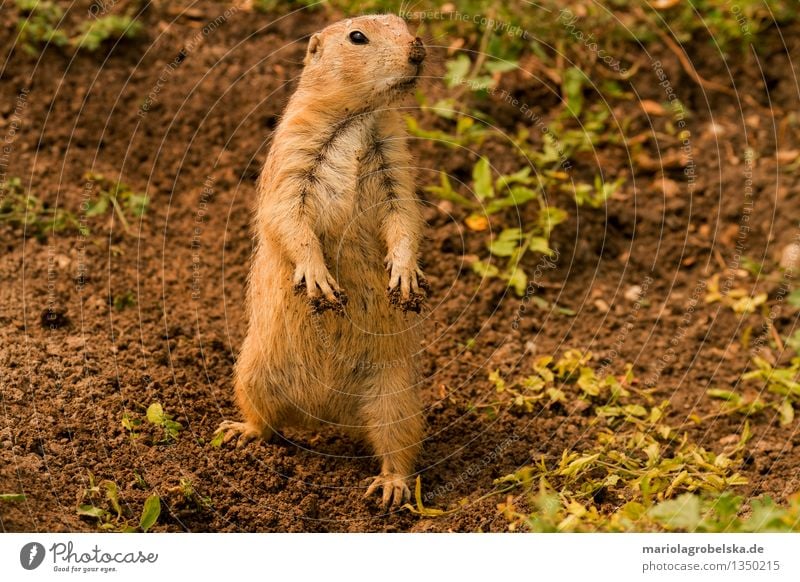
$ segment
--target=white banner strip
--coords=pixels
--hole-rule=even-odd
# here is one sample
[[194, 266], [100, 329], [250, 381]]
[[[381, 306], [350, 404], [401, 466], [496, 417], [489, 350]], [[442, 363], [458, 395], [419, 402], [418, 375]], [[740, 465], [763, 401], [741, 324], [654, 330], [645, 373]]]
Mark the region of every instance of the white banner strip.
[[772, 580], [800, 581], [800, 534], [353, 534], [30, 534], [0, 534], [0, 580], [36, 580], [91, 579], [120, 581], [165, 580], [188, 580], [190, 575], [202, 580], [304, 580], [384, 582], [418, 580], [531, 580], [554, 579], [635, 581], [648, 580]]

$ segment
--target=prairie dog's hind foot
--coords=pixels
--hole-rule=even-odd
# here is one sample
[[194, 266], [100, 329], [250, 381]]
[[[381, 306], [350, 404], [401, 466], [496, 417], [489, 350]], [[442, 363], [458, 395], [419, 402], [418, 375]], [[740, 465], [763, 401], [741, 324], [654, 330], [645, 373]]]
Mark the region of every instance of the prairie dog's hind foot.
[[382, 489], [382, 504], [384, 508], [393, 507], [397, 507], [410, 500], [411, 495], [404, 476], [394, 473], [383, 473], [375, 477], [365, 493], [364, 498], [369, 497], [381, 487]]
[[215, 437], [222, 433], [224, 435], [222, 443], [226, 444], [232, 440], [236, 442], [237, 448], [241, 447], [252, 441], [259, 439], [266, 441], [270, 440], [273, 431], [268, 428], [262, 430], [254, 426], [250, 422], [223, 421], [214, 433]]

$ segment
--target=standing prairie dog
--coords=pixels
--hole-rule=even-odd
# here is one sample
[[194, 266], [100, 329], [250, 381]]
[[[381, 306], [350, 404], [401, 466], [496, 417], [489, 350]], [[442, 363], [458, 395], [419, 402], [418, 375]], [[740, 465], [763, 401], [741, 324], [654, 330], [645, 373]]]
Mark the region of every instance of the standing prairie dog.
[[419, 304], [424, 295], [424, 279], [418, 265], [418, 250], [424, 224], [415, 193], [404, 123], [395, 105], [415, 87], [426, 52], [421, 41], [409, 33], [406, 23], [395, 15], [359, 17], [338, 22], [311, 36], [300, 81], [273, 136], [271, 149], [259, 181], [256, 220], [257, 244], [248, 284], [249, 327], [235, 369], [235, 394], [245, 422], [222, 422], [217, 432], [242, 444], [255, 438], [269, 439], [275, 429], [288, 425], [330, 424], [353, 431], [366, 440], [382, 462], [381, 472], [368, 488], [366, 496], [382, 487], [383, 505], [397, 505], [410, 498], [407, 482], [424, 433], [421, 403], [415, 384], [414, 356], [419, 347]]

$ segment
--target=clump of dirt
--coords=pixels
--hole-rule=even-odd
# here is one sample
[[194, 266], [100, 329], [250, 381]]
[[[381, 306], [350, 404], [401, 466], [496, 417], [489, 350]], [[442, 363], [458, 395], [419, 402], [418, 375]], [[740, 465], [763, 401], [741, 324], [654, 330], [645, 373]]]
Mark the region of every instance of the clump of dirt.
[[[333, 293], [335, 300], [329, 300], [326, 296], [319, 294], [308, 299], [311, 307], [312, 314], [321, 314], [327, 311], [331, 311], [340, 315], [344, 314], [345, 308], [348, 302], [348, 298], [345, 292], [340, 290], [334, 290]], [[294, 287], [295, 295], [307, 296], [307, 287], [304, 281]]]

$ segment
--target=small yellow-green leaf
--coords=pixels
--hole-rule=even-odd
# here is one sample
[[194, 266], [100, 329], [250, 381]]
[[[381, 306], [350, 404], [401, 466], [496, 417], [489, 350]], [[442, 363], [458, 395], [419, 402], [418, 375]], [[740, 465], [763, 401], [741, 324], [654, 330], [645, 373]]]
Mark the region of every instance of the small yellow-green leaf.
[[82, 504], [77, 507], [77, 515], [91, 517], [99, 519], [103, 519], [107, 515], [107, 511], [101, 508], [88, 504]]
[[106, 491], [106, 497], [110, 502], [116, 513], [119, 519], [122, 515], [122, 511], [121, 507], [119, 503], [118, 494], [118, 489], [116, 483], [109, 480], [107, 480], [100, 483], [105, 487]]
[[215, 448], [220, 448], [223, 443], [224, 438], [225, 434], [224, 431], [220, 431], [216, 433], [210, 442], [210, 445]]
[[139, 525], [142, 531], [147, 532], [157, 521], [161, 511], [161, 504], [159, 496], [156, 493], [147, 498], [144, 504], [142, 513], [140, 518]]
[[156, 425], [161, 425], [164, 419], [164, 413], [163, 408], [161, 404], [157, 402], [151, 404], [148, 408], [146, 412], [146, 417], [149, 422]]
[[785, 399], [780, 405], [778, 410], [780, 414], [780, 422], [781, 426], [787, 426], [791, 424], [794, 420], [795, 415], [793, 405], [789, 399]]
[[600, 457], [600, 453], [596, 454], [580, 457], [569, 463], [560, 473], [565, 476], [574, 476], [581, 470], [595, 462]]
[[473, 184], [474, 192], [477, 198], [482, 201], [490, 199], [494, 196], [494, 191], [491, 170], [489, 162], [487, 158], [481, 157], [475, 165], [473, 169]]

